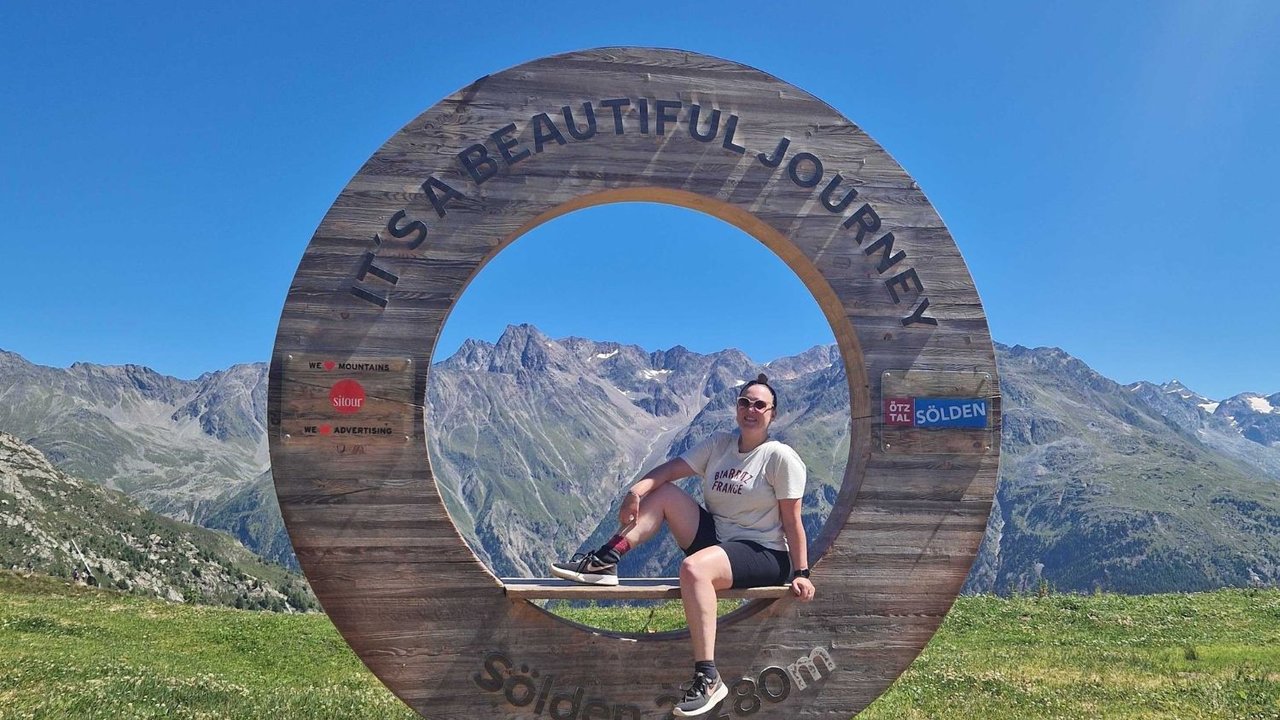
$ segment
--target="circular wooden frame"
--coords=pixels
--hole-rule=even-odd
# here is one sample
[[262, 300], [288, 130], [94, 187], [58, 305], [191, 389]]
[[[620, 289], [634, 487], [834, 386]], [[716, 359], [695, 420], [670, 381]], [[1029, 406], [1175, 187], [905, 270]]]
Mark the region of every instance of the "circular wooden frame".
[[449, 312], [484, 264], [525, 231], [569, 211], [610, 202], [651, 201], [696, 209], [727, 221], [765, 243], [804, 281], [832, 326], [849, 380], [852, 439], [844, 482], [826, 527], [813, 541], [815, 601], [761, 600], [720, 622], [717, 659], [732, 690], [722, 712], [738, 717], [851, 716], [886, 689], [928, 642], [960, 590], [982, 538], [996, 482], [999, 452], [999, 396], [993, 349], [978, 294], [950, 235], [915, 183], [874, 141], [834, 109], [796, 87], [737, 63], [672, 49], [607, 48], [542, 58], [480, 79], [426, 111], [388, 141], [348, 184], [316, 231], [289, 290], [273, 352], [268, 412], [273, 470], [280, 506], [301, 565], [330, 618], [368, 667], [409, 706], [432, 717], [658, 718], [666, 716], [691, 659], [684, 633], [636, 639], [583, 630], [514, 599], [466, 546], [447, 514], [426, 453], [422, 401], [435, 345]]

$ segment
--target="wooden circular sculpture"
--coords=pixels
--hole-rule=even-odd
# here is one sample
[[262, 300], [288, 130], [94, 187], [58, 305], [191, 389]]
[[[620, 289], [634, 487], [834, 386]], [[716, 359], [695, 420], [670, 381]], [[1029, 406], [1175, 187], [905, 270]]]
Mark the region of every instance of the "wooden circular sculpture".
[[720, 59], [674, 50], [607, 48], [544, 58], [483, 78], [438, 103], [392, 137], [348, 184], [316, 231], [289, 290], [272, 359], [269, 410], [272, 464], [279, 501], [297, 555], [327, 613], [366, 665], [405, 702], [427, 717], [619, 720], [666, 717], [689, 665], [687, 633], [624, 638], [571, 625], [508, 593], [464, 543], [446, 512], [426, 452], [422, 404], [436, 340], [453, 305], [487, 261], [527, 230], [572, 210], [611, 202], [650, 201], [696, 209], [735, 225], [770, 247], [806, 283], [833, 328], [849, 380], [853, 438], [842, 489], [824, 530], [813, 540], [815, 600], [759, 599], [720, 621], [717, 659], [731, 689], [720, 716], [849, 718], [885, 690], [929, 641], [960, 590], [982, 538], [998, 474], [999, 398], [993, 347], [977, 292], [949, 233], [913, 180], [864, 132], [818, 98], [760, 71]]

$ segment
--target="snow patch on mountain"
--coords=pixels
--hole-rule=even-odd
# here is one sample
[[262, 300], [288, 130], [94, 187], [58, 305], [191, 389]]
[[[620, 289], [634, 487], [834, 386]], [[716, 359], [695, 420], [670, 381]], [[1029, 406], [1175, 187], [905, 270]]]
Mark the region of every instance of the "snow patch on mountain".
[[1256, 412], [1266, 414], [1276, 412], [1276, 408], [1264, 397], [1253, 396], [1246, 399], [1250, 408]]

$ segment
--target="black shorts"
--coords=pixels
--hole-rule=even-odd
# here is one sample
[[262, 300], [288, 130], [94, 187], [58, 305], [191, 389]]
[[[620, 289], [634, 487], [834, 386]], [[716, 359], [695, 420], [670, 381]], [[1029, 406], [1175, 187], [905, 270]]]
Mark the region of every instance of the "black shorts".
[[718, 545], [724, 550], [729, 560], [733, 581], [732, 588], [745, 588], [788, 584], [791, 573], [789, 552], [771, 549], [753, 541], [738, 541], [720, 542], [717, 537], [714, 518], [705, 508], [700, 508], [700, 519], [695, 538], [689, 547], [684, 549], [686, 557], [706, 548]]

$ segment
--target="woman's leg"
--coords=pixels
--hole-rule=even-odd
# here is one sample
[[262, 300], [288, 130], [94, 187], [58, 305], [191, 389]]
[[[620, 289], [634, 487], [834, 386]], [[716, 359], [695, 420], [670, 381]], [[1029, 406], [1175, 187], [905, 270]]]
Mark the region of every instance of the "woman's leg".
[[694, 661], [714, 660], [717, 623], [717, 591], [730, 588], [733, 583], [733, 573], [728, 556], [719, 545], [706, 548], [686, 558], [680, 566], [680, 582], [682, 602], [691, 636]]
[[633, 548], [651, 538], [660, 530], [664, 520], [680, 548], [687, 548], [695, 540], [702, 510], [689, 494], [679, 487], [670, 483], [665, 483], [642, 499], [636, 520], [622, 535]]
[[622, 530], [622, 534], [614, 536], [598, 549], [585, 555], [577, 554], [569, 561], [553, 563], [550, 568], [553, 576], [586, 584], [613, 586], [618, 584], [617, 565], [623, 555], [631, 548], [651, 538], [666, 523], [678, 544], [683, 548], [689, 547], [697, 537], [702, 511], [699, 505], [678, 486], [664, 484], [642, 499], [638, 513], [632, 524]]

